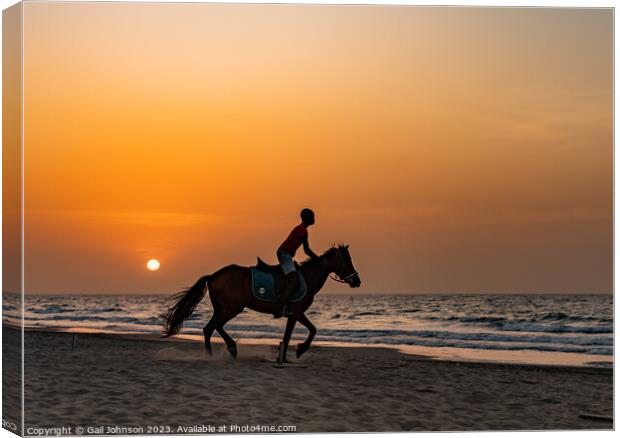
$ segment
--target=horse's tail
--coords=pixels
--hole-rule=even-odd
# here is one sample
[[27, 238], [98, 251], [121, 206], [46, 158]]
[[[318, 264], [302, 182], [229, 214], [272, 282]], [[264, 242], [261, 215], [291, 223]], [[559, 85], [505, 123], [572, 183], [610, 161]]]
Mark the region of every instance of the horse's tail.
[[211, 275], [205, 275], [198, 280], [192, 287], [175, 294], [172, 298], [175, 302], [163, 316], [165, 320], [164, 327], [164, 337], [168, 337], [178, 333], [181, 329], [185, 320], [189, 318], [206, 294], [208, 281], [211, 279]]

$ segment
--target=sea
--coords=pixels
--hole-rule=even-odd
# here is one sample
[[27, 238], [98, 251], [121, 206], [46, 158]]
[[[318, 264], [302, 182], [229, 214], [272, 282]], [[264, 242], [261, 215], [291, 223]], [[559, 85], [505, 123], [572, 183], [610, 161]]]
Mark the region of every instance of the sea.
[[[442, 359], [609, 367], [613, 365], [613, 295], [395, 295], [346, 295], [324, 294], [318, 296], [306, 314], [318, 329], [317, 345], [339, 345], [395, 348], [408, 353]], [[162, 316], [169, 303], [169, 295], [67, 295], [63, 296], [27, 295], [25, 301], [24, 323], [27, 328], [93, 332], [116, 332], [128, 334], [162, 334]], [[227, 332], [240, 343], [251, 341], [277, 344], [283, 333], [285, 320], [247, 310], [226, 325]], [[212, 311], [209, 300], [206, 296], [195, 313], [186, 323], [182, 332], [187, 337], [199, 339]], [[16, 296], [6, 294], [3, 298], [3, 322], [18, 325], [21, 318]], [[293, 343], [304, 339], [308, 332], [298, 324], [293, 335]]]

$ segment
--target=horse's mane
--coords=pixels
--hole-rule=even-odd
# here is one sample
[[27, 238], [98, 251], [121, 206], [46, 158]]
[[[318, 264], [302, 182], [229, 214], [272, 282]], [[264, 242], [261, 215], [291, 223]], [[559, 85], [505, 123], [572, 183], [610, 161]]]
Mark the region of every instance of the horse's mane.
[[[337, 251], [339, 251], [347, 247], [343, 244], [332, 244], [332, 246], [328, 249], [321, 255], [319, 257], [321, 258], [330, 256]], [[300, 265], [302, 267], [306, 266], [315, 262], [315, 260], [311, 258], [307, 258], [307, 259], [301, 262]]]

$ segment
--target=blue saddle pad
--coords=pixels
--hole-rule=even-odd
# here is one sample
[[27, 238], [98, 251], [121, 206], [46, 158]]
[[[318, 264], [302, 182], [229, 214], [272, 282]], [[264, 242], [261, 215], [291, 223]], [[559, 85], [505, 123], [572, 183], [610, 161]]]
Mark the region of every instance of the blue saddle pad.
[[[277, 295], [276, 293], [274, 276], [270, 273], [262, 271], [254, 267], [251, 268], [252, 280], [252, 292], [256, 298], [264, 301], [277, 302], [279, 301], [279, 290]], [[299, 271], [297, 271], [299, 278], [299, 285], [296, 291], [293, 292], [289, 301], [294, 302], [301, 300], [305, 296], [307, 287], [303, 274]]]

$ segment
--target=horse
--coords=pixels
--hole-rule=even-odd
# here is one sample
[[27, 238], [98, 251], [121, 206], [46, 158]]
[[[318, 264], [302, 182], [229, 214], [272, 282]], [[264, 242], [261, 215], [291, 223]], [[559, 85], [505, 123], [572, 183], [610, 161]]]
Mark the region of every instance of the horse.
[[[208, 290], [213, 308], [213, 315], [203, 330], [206, 353], [212, 354], [211, 337], [214, 331], [218, 332], [225, 342], [228, 351], [234, 359], [238, 356], [236, 342], [224, 331], [224, 325], [239, 314], [246, 308], [263, 313], [275, 313], [278, 303], [263, 301], [256, 298], [252, 291], [252, 276], [250, 268], [237, 265], [229, 265], [212, 274], [201, 277], [193, 286], [176, 294], [172, 298], [173, 304], [164, 315], [164, 337], [169, 337], [180, 332], [185, 320], [190, 317]], [[328, 277], [340, 282], [346, 283], [352, 288], [357, 288], [362, 284], [359, 275], [355, 269], [347, 245], [332, 246], [320, 256], [313, 259], [309, 259], [296, 266], [304, 276], [306, 284], [306, 295], [298, 301], [287, 304], [288, 316], [283, 339], [281, 356], [285, 362], [290, 338], [297, 321], [308, 329], [309, 333], [307, 339], [296, 347], [296, 357], [300, 357], [308, 350], [317, 331], [315, 327], [305, 314], [306, 310], [311, 306], [315, 296], [323, 287]], [[277, 266], [270, 269], [281, 269]], [[333, 273], [338, 277], [330, 277]]]

